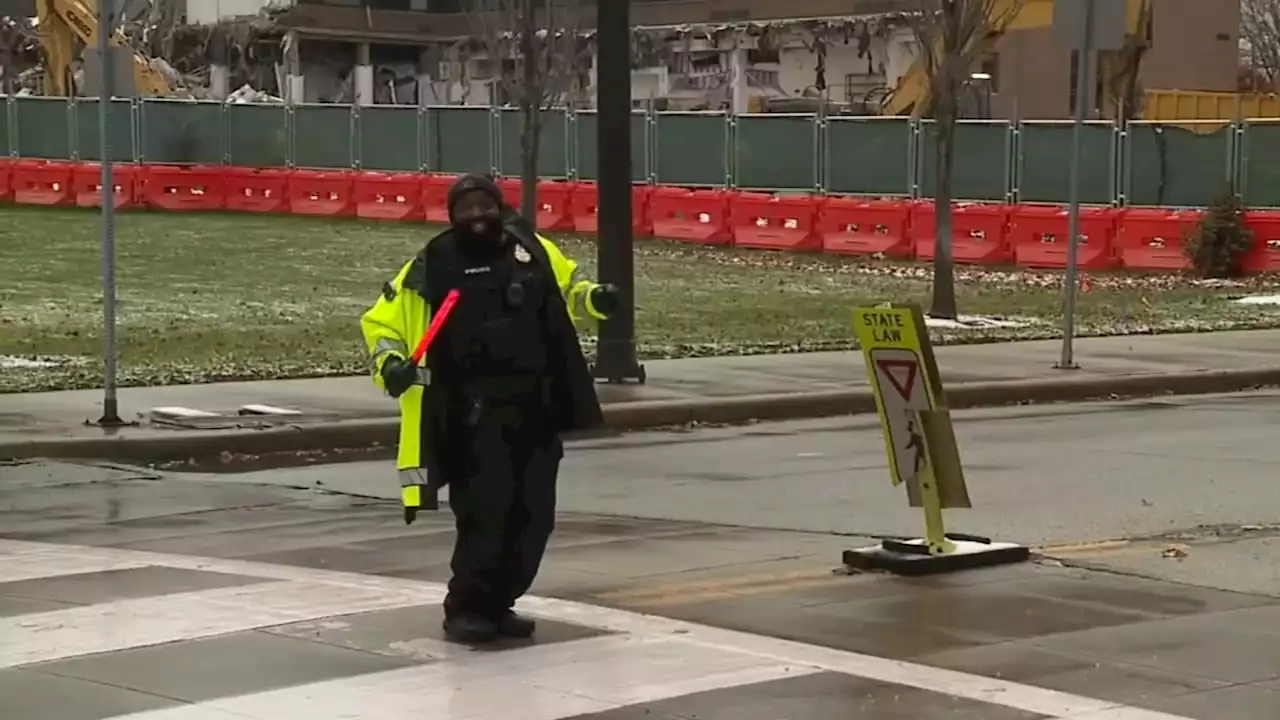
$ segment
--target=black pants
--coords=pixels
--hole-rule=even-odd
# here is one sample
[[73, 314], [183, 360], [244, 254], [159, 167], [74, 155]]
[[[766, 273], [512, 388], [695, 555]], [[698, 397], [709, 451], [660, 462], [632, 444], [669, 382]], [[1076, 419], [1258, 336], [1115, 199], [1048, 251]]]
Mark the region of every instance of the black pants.
[[469, 614], [494, 617], [512, 608], [516, 600], [529, 589], [539, 569], [555, 521], [556, 481], [564, 449], [559, 438], [546, 432], [545, 425], [507, 416], [524, 414], [513, 408], [487, 411], [454, 437], [461, 441], [447, 452], [465, 454], [449, 484], [449, 504], [455, 516], [457, 533], [451, 566], [453, 574], [445, 603], [446, 616]]

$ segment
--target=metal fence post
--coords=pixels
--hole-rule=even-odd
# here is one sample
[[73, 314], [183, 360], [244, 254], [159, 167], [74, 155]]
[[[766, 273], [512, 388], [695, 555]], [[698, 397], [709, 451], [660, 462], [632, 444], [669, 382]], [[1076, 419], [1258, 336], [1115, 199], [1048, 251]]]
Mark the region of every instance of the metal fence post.
[[129, 100], [130, 108], [130, 116], [131, 138], [133, 145], [132, 160], [135, 165], [140, 164], [143, 151], [142, 144], [142, 140], [143, 136], [141, 130], [142, 99], [137, 98]]
[[285, 105], [286, 121], [286, 167], [293, 170], [296, 166], [296, 107], [293, 103]]
[[813, 161], [813, 173], [814, 193], [819, 194], [824, 194], [823, 155], [823, 147], [824, 129], [826, 125], [825, 102], [820, 107], [820, 112], [813, 117], [813, 145], [812, 149]]
[[359, 104], [352, 102], [348, 128], [349, 136], [349, 166], [354, 170], [361, 170], [363, 162], [363, 152], [361, 128], [362, 122], [362, 111]]
[[909, 159], [908, 157], [910, 180], [911, 196], [914, 200], [921, 198], [923, 193], [924, 157], [923, 146], [926, 129], [922, 120], [911, 118], [910, 123], [909, 148]]
[[1123, 207], [1129, 204], [1132, 187], [1132, 160], [1133, 140], [1132, 123], [1126, 123], [1119, 131], [1117, 141], [1119, 145], [1117, 155], [1117, 166], [1116, 181], [1118, 206]]
[[428, 120], [427, 109], [426, 105], [419, 103], [416, 110], [415, 127], [415, 141], [417, 149], [417, 157], [419, 172], [424, 173], [429, 172]]
[[491, 172], [494, 177], [500, 177], [504, 144], [503, 122], [500, 108], [492, 105], [489, 108], [489, 145], [490, 167]]
[[658, 131], [657, 114], [653, 102], [646, 105], [645, 114], [646, 173], [648, 184], [655, 186], [658, 182]]
[[73, 159], [78, 152], [78, 135], [76, 123], [76, 98], [73, 96], [67, 98], [65, 107], [67, 130], [67, 137], [69, 153]]
[[1015, 190], [1015, 170], [1013, 166], [1017, 140], [1014, 130], [1014, 124], [1011, 120], [1005, 123], [1005, 154], [1004, 170], [1005, 178], [1004, 201], [1007, 205], [1013, 202]]
[[1012, 143], [1013, 148], [1010, 159], [1011, 169], [1011, 185], [1008, 202], [1012, 204], [1019, 203], [1021, 198], [1021, 187], [1024, 177], [1025, 167], [1024, 132], [1024, 126], [1021, 120], [1011, 121]]
[[1252, 125], [1246, 120], [1241, 123], [1240, 134], [1240, 157], [1238, 166], [1239, 182], [1237, 189], [1239, 199], [1243, 202], [1248, 195], [1249, 187], [1250, 147], [1252, 143]]
[[724, 185], [727, 189], [736, 189], [737, 141], [737, 124], [738, 118], [735, 112], [730, 111], [725, 114], [725, 140], [724, 157], [726, 174]]

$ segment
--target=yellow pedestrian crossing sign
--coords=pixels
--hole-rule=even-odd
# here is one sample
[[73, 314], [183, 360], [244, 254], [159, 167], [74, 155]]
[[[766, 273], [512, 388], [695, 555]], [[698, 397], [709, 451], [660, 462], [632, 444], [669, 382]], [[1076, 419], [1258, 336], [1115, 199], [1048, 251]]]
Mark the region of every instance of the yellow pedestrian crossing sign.
[[906, 484], [910, 505], [925, 508], [931, 537], [943, 548], [947, 543], [941, 535], [940, 509], [948, 507], [971, 507], [944, 397], [940, 376], [928, 339], [923, 313], [917, 306], [883, 306], [854, 309], [855, 333], [865, 361], [883, 431], [891, 480], [895, 486]]
[[935, 406], [925, 374], [920, 333], [910, 308], [860, 308], [855, 311], [855, 329], [875, 394], [881, 422], [884, 431], [891, 478], [894, 485], [914, 482], [928, 461], [923, 432], [918, 416], [918, 412], [933, 410]]
[[918, 306], [890, 304], [854, 309], [854, 327], [877, 408], [884, 437], [888, 467], [893, 485], [905, 485], [910, 506], [924, 508], [925, 537], [907, 540], [883, 540], [877, 545], [844, 552], [845, 565], [857, 569], [887, 570], [904, 574], [918, 574], [1028, 560], [1029, 549], [1013, 543], [997, 543], [975, 535], [947, 534], [943, 520], [943, 509], [972, 507], [967, 488], [938, 366], [929, 341], [924, 315]]

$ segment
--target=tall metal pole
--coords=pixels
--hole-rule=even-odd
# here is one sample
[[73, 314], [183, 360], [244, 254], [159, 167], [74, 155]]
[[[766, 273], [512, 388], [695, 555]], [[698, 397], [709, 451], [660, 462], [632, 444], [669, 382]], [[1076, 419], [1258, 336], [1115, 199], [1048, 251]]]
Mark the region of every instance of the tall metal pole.
[[118, 426], [124, 424], [119, 415], [117, 392], [117, 363], [115, 249], [113, 159], [110, 128], [110, 109], [113, 96], [114, 63], [110, 39], [116, 23], [115, 0], [99, 0], [98, 50], [100, 55], [99, 119], [101, 180], [101, 217], [100, 226], [102, 261], [103, 317], [103, 366], [104, 388], [103, 413], [99, 421], [101, 426]]
[[1060, 360], [1057, 367], [1064, 369], [1076, 369], [1073, 353], [1077, 291], [1080, 200], [1081, 148], [1086, 106], [1089, 101], [1089, 83], [1090, 57], [1094, 43], [1093, 30], [1095, 11], [1095, 0], [1082, 0], [1085, 4], [1085, 16], [1077, 43], [1077, 72], [1075, 94], [1076, 100], [1069, 170], [1069, 193], [1067, 266], [1064, 282], [1063, 309], [1063, 340]]
[[628, 0], [607, 0], [598, 4], [597, 28], [598, 46], [597, 92], [598, 120], [598, 225], [597, 255], [600, 281], [615, 283], [621, 289], [621, 303], [616, 313], [601, 323], [594, 376], [610, 382], [644, 381], [644, 370], [637, 360], [635, 342], [635, 294], [632, 221], [631, 104], [631, 36]]

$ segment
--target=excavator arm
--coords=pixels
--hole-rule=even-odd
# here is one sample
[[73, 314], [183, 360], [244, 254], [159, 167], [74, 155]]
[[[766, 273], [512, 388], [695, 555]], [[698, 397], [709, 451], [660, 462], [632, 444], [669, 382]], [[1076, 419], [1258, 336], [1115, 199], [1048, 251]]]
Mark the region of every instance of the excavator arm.
[[[981, 50], [970, 55], [979, 61], [991, 52], [1003, 34], [1012, 31], [1050, 27], [1053, 23], [1054, 0], [994, 0], [989, 9], [989, 23], [987, 36], [977, 41], [983, 44]], [[896, 87], [886, 96], [882, 106], [882, 115], [922, 114], [927, 108], [929, 99], [928, 81], [924, 60], [918, 55], [905, 75], [901, 77]], [[1149, 20], [1149, 7], [1151, 0], [1126, 0], [1126, 37], [1145, 32], [1144, 26]]]
[[[76, 46], [78, 40], [81, 49], [97, 47], [99, 29], [97, 0], [37, 0], [37, 15], [39, 22], [39, 35], [45, 56], [46, 92], [51, 95], [70, 96], [74, 94], [72, 65], [78, 54]], [[135, 50], [133, 54], [133, 72], [137, 93], [144, 97], [165, 97], [171, 95], [173, 90], [167, 78], [153, 67], [149, 58]], [[111, 40], [115, 46], [129, 46], [122, 30], [117, 30]]]

